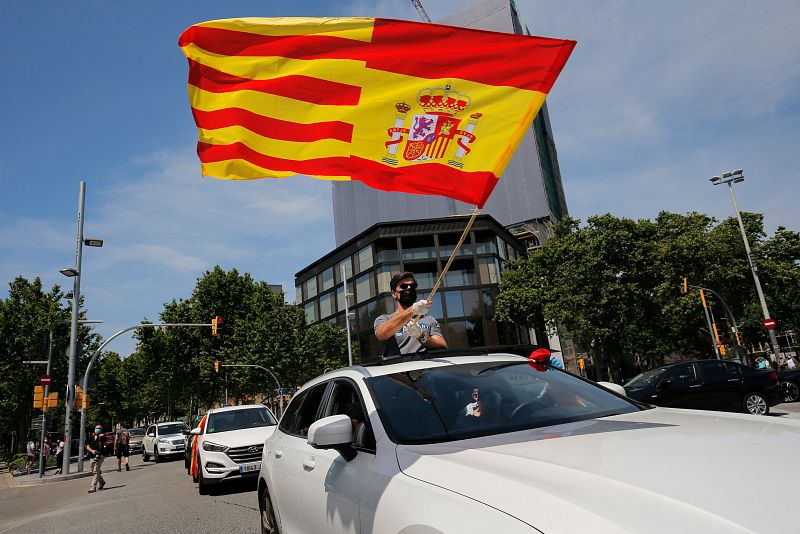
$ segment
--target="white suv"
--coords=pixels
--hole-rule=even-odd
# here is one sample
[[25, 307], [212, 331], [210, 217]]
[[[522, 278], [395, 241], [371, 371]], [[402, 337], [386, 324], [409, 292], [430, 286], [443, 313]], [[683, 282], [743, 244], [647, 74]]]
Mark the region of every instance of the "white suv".
[[183, 454], [184, 450], [184, 438], [183, 431], [189, 428], [184, 422], [174, 421], [150, 425], [147, 429], [145, 435], [142, 439], [142, 447], [143, 461], [148, 462], [151, 455], [157, 463], [164, 457]]
[[[554, 368], [541, 360], [499, 354], [495, 355], [446, 356], [368, 368], [352, 367], [330, 372], [309, 382], [295, 394], [274, 434], [266, 441], [258, 488], [263, 533], [321, 533], [354, 534], [440, 533], [565, 534], [599, 532], [608, 534], [697, 532], [720, 534], [797, 531], [797, 513], [792, 507], [754, 506], [752, 488], [769, 488], [770, 494], [781, 495], [796, 491], [797, 476], [778, 476], [760, 460], [766, 451], [795, 451], [800, 440], [800, 422], [738, 414], [656, 408], [628, 399], [607, 388]], [[800, 473], [800, 455], [782, 455], [781, 473]]]
[[229, 479], [253, 476], [257, 476], [260, 470], [263, 445], [265, 441], [275, 430], [277, 422], [273, 414], [264, 405], [242, 405], [209, 410], [204, 428], [194, 428], [189, 434], [200, 436], [197, 442], [198, 460], [198, 488], [201, 495], [208, 493], [209, 486]]

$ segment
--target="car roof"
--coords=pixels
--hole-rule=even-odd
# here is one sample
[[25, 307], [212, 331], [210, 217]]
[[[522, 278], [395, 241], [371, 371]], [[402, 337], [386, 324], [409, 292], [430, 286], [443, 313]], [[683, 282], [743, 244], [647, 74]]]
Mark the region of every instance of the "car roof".
[[217, 408], [210, 409], [206, 414], [209, 415], [215, 413], [226, 412], [240, 410], [244, 409], [261, 408], [266, 408], [266, 406], [262, 404], [252, 404], [248, 405], [240, 405]]
[[156, 423], [156, 426], [160, 427], [161, 426], [171, 425], [178, 424], [187, 424], [181, 421], [169, 421], [171, 422], [166, 422]]
[[301, 389], [311, 386], [323, 381], [340, 376], [347, 375], [349, 370], [362, 374], [365, 378], [425, 369], [465, 364], [502, 362], [527, 361], [527, 358], [518, 355], [507, 353], [496, 353], [494, 354], [432, 357], [428, 359], [422, 359], [371, 367], [355, 366], [342, 368], [327, 373], [315, 378], [303, 385]]

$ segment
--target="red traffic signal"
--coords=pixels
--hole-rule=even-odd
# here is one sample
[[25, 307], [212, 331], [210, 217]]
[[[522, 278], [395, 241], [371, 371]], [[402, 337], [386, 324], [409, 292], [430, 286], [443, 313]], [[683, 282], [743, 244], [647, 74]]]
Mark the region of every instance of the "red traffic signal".
[[223, 317], [219, 316], [215, 316], [217, 317], [212, 318], [211, 322], [212, 328], [212, 335], [217, 337], [222, 335], [222, 329]]

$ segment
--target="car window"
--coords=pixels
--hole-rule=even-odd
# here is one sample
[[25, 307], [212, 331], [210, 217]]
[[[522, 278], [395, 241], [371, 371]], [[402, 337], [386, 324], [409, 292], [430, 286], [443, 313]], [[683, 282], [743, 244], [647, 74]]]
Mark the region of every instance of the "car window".
[[150, 426], [149, 428], [148, 426], [147, 434], [150, 436], [155, 436], [155, 428], [154, 426]]
[[623, 385], [627, 389], [638, 389], [653, 385], [657, 382], [659, 378], [666, 370], [665, 368], [658, 368], [656, 369], [652, 369], [638, 375]]
[[397, 443], [419, 443], [449, 441], [476, 436], [497, 434], [619, 414], [640, 411], [640, 407], [593, 384], [565, 372], [529, 365], [527, 361], [516, 362], [461, 364], [372, 377], [366, 381], [387, 434]]
[[294, 397], [281, 420], [280, 429], [285, 433], [301, 437], [307, 437], [309, 425], [316, 421], [322, 399], [329, 384], [328, 381], [315, 386], [304, 392]]
[[369, 451], [375, 451], [375, 439], [368, 419], [366, 410], [354, 384], [348, 380], [338, 380], [334, 384], [325, 414], [325, 416], [345, 414], [350, 417], [353, 425], [353, 445], [357, 448]]
[[145, 435], [145, 431], [143, 429], [135, 428], [137, 429], [132, 429], [129, 431], [131, 436], [134, 437], [140, 437]]
[[703, 361], [696, 364], [700, 369], [703, 383], [711, 385], [711, 384], [726, 383], [729, 377], [727, 369], [724, 362], [716, 360], [710, 360], [706, 361]]
[[728, 380], [733, 378], [737, 379], [741, 378], [741, 374], [740, 370], [742, 366], [736, 363], [725, 361], [724, 364], [728, 372]]
[[183, 423], [177, 423], [173, 424], [163, 425], [158, 426], [158, 435], [165, 435], [180, 434], [184, 429], [188, 429], [187, 425]]
[[671, 369], [665, 374], [664, 379], [666, 381], [668, 380], [673, 388], [682, 388], [691, 386], [699, 382], [697, 377], [696, 370], [693, 364], [681, 364]]
[[206, 434], [208, 434], [260, 427], [272, 426], [278, 423], [266, 407], [257, 407], [213, 413], [209, 415]]

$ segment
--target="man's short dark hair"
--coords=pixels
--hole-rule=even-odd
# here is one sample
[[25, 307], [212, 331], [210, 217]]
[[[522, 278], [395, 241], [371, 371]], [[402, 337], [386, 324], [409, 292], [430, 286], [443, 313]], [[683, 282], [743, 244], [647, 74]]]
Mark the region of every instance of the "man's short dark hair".
[[406, 278], [410, 278], [416, 282], [415, 275], [411, 272], [407, 271], [395, 275], [391, 278], [390, 283], [390, 288], [393, 293], [396, 289], [396, 288], [400, 281]]

